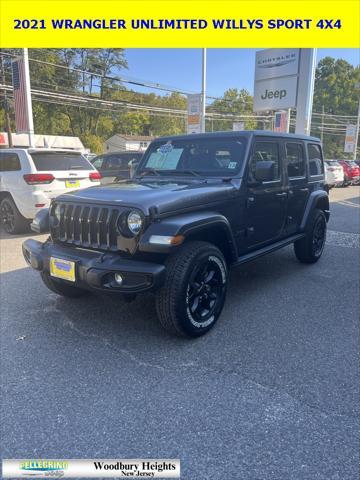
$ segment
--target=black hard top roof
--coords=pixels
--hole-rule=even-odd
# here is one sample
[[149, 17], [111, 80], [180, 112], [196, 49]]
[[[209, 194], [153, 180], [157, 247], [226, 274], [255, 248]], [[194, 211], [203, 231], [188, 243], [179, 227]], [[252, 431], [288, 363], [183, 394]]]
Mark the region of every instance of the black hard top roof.
[[251, 138], [253, 136], [284, 138], [294, 140], [294, 139], [310, 141], [315, 142], [320, 142], [319, 138], [304, 135], [281, 133], [274, 132], [266, 130], [246, 130], [242, 131], [232, 131], [214, 132], [195, 134], [172, 136], [168, 136], [160, 137], [153, 141], [166, 141], [174, 139], [179, 140], [186, 140], [190, 138], [197, 139], [225, 138], [229, 137], [230, 138], [238, 137], [238, 136]]

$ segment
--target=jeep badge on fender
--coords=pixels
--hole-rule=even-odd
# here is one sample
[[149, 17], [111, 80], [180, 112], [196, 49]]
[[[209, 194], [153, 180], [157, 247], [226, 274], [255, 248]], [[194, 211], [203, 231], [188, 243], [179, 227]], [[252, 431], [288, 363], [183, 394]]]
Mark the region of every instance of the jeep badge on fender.
[[45, 243], [27, 239], [23, 245], [23, 253], [27, 262], [39, 272], [44, 283], [51, 291], [66, 297], [78, 297], [90, 291], [107, 292], [123, 296], [128, 300], [143, 292], [154, 292], [159, 321], [166, 330], [177, 335], [196, 337], [208, 332], [220, 317], [225, 301], [229, 279], [228, 270], [293, 243], [298, 261], [311, 264], [318, 261], [324, 249], [329, 211], [329, 199], [324, 187], [324, 167], [321, 144], [317, 138], [263, 131], [241, 131], [179, 136], [160, 138], [150, 144], [131, 179], [63, 194], [53, 200], [49, 210], [35, 218], [33, 228], [38, 231], [50, 230], [50, 236]]

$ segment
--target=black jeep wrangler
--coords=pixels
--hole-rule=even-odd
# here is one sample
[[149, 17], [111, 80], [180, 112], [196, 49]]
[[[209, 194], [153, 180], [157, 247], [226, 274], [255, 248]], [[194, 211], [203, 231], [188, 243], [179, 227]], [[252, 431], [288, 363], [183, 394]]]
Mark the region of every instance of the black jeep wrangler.
[[160, 138], [151, 143], [131, 180], [86, 189], [62, 195], [53, 201], [49, 211], [41, 210], [31, 226], [40, 233], [50, 231], [50, 236], [44, 244], [31, 239], [23, 243], [23, 253], [27, 262], [40, 272], [45, 285], [55, 293], [69, 297], [77, 297], [89, 290], [121, 294], [129, 300], [140, 292], [152, 291], [156, 292], [156, 307], [160, 322], [171, 333], [193, 337], [201, 335], [213, 327], [220, 315], [225, 302], [229, 269], [292, 243], [297, 257], [301, 262], [314, 263], [320, 258], [325, 244], [326, 224], [329, 218], [329, 199], [324, 187], [324, 166], [321, 146], [318, 138], [261, 131], [245, 131], [192, 135]]

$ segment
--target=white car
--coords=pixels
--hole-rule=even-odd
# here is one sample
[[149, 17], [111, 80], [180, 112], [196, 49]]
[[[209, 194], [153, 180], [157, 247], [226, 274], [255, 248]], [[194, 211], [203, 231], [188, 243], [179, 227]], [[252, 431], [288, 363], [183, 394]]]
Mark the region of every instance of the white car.
[[331, 188], [335, 186], [338, 186], [343, 184], [344, 180], [344, 172], [342, 166], [335, 160], [325, 160], [324, 165], [325, 163], [325, 183]]
[[30, 222], [35, 216], [37, 212], [43, 208], [49, 207], [51, 199], [65, 192], [84, 188], [100, 184], [101, 175], [81, 153], [74, 151], [56, 149], [16, 148], [0, 149], [0, 220], [5, 231], [12, 234], [28, 230]]

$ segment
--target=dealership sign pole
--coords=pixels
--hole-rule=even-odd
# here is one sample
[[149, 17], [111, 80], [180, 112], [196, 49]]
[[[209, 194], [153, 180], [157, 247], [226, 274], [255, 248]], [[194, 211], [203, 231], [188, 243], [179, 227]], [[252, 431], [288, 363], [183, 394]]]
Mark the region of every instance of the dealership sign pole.
[[296, 123], [295, 134], [301, 134], [310, 135], [311, 127], [311, 120], [313, 99], [315, 78], [316, 60], [316, 49], [300, 49], [299, 75], [298, 86], [296, 112]]
[[201, 126], [202, 96], [201, 94], [188, 94], [187, 97], [188, 114], [187, 119], [187, 134], [200, 133], [201, 131]]

